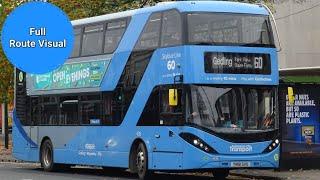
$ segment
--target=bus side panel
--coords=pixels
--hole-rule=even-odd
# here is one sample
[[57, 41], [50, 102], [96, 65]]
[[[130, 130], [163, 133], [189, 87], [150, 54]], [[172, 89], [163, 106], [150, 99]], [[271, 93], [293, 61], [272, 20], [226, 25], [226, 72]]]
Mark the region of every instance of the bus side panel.
[[[72, 130], [70, 127], [66, 129], [62, 127], [55, 128], [55, 133], [45, 134], [46, 130], [40, 130], [42, 135], [40, 136], [47, 136], [53, 141], [54, 147], [54, 151], [55, 155], [54, 160], [57, 163], [90, 165], [119, 167], [128, 168], [129, 157], [129, 153], [131, 145], [134, 139], [134, 129], [130, 130], [124, 129], [119, 128], [121, 127], [95, 126], [81, 126], [78, 132], [70, 133]], [[63, 137], [56, 134], [64, 134], [65, 137], [70, 137], [63, 139]], [[65, 132], [69, 130], [69, 134], [74, 134], [73, 136], [69, 135]], [[50, 127], [51, 129], [54, 127]]]
[[13, 120], [12, 135], [13, 149], [12, 151], [13, 157], [19, 160], [27, 161], [32, 162], [38, 162], [39, 160], [39, 151], [37, 147], [37, 144], [29, 138], [28, 134], [29, 133], [24, 130], [29, 128], [27, 127], [23, 128], [23, 126], [19, 123], [19, 119], [16, 118], [15, 111], [13, 114]]
[[72, 164], [90, 165], [97, 166], [115, 167], [124, 168], [128, 168], [128, 161], [129, 153], [127, 152], [122, 152], [100, 151], [88, 151], [60, 149], [56, 149], [54, 150], [55, 156], [55, 163]]
[[36, 148], [30, 148], [30, 147], [27, 141], [25, 141], [23, 137], [19, 132], [16, 127], [13, 127], [12, 130], [12, 135], [13, 149], [12, 151], [13, 157], [19, 160], [34, 162], [38, 162], [39, 160], [39, 155], [35, 155], [38, 154], [38, 149]]
[[151, 169], [164, 170], [169, 170], [173, 169], [175, 170], [182, 169], [183, 167], [182, 163], [183, 161], [183, 153], [179, 153], [161, 152], [154, 152], [153, 155], [153, 166], [149, 168]]

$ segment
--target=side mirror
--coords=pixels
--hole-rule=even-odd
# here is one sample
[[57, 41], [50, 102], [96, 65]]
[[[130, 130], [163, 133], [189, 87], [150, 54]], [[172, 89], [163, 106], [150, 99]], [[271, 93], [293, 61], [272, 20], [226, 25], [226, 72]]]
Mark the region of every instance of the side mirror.
[[178, 93], [177, 89], [169, 89], [169, 106], [177, 106], [178, 104]]
[[294, 96], [293, 88], [292, 87], [288, 87], [288, 96], [289, 104], [292, 105], [294, 104], [295, 97]]

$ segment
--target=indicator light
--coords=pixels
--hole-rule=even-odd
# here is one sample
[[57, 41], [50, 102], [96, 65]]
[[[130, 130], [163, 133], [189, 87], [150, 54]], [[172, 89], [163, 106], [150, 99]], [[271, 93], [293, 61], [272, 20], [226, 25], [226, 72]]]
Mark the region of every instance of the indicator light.
[[267, 153], [271, 152], [277, 148], [280, 144], [280, 143], [279, 139], [276, 139], [272, 141], [269, 145], [263, 152], [263, 153]]

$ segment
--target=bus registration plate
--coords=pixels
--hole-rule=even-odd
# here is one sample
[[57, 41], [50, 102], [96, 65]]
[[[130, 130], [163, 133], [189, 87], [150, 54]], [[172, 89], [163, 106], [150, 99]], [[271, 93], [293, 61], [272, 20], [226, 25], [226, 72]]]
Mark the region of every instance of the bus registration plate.
[[238, 161], [240, 162], [231, 162], [231, 167], [250, 167], [250, 162], [242, 161]]

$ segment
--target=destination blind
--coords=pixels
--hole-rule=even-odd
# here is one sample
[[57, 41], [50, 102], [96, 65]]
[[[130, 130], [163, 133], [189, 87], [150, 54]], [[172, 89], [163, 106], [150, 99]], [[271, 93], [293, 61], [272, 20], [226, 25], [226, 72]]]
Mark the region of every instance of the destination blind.
[[269, 54], [255, 53], [240, 53], [220, 52], [206, 52], [204, 56], [205, 66], [205, 73], [230, 74], [254, 74], [271, 75], [271, 67], [270, 56]]

